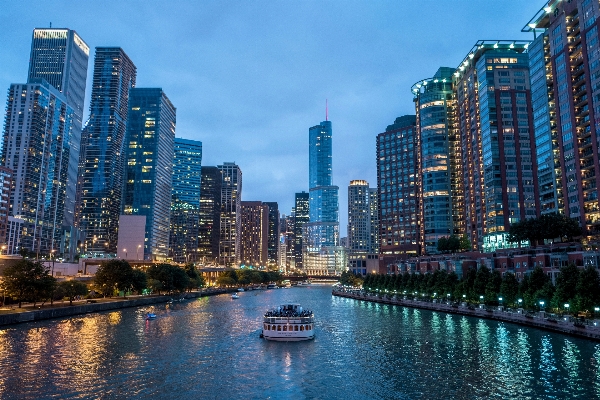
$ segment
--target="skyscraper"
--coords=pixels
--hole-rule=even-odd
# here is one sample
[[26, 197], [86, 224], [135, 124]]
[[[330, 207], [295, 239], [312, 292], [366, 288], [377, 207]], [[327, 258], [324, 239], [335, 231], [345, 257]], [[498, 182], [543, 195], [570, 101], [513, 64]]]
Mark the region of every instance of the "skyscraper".
[[125, 147], [124, 143], [128, 111], [129, 90], [135, 86], [136, 74], [136, 67], [121, 48], [113, 47], [97, 47], [95, 56], [90, 119], [86, 128], [86, 133], [81, 175], [81, 207], [80, 226], [86, 235], [85, 245], [87, 252], [116, 253], [118, 225], [122, 196]]
[[221, 265], [232, 266], [236, 264], [241, 260], [240, 255], [240, 238], [239, 234], [241, 227], [240, 208], [240, 204], [242, 192], [242, 170], [233, 162], [224, 162], [223, 165], [219, 165], [218, 167], [222, 175], [221, 200], [220, 227], [219, 261]]
[[198, 250], [197, 259], [202, 260], [203, 264], [212, 263], [216, 263], [219, 256], [220, 230], [221, 199], [222, 189], [222, 174], [219, 168], [212, 166], [203, 166], [201, 169], [201, 195], [198, 222]]
[[373, 188], [369, 188], [368, 182], [364, 180], [352, 180], [348, 188], [348, 229], [347, 236], [348, 260], [350, 270], [356, 273], [366, 274], [367, 270], [367, 260], [375, 258], [378, 253], [377, 232], [378, 228], [377, 205], [377, 190]]
[[453, 97], [452, 79], [454, 68], [440, 67], [433, 77], [416, 82], [412, 87], [417, 116], [417, 155], [420, 159], [421, 170], [418, 174], [420, 234], [422, 251], [428, 254], [437, 254], [437, 243], [440, 238], [464, 233], [464, 198], [462, 194], [462, 171], [459, 167], [461, 162], [461, 150], [454, 124], [455, 99]]
[[401, 259], [420, 254], [420, 242], [418, 190], [417, 180], [420, 170], [417, 146], [416, 115], [406, 115], [395, 119], [394, 124], [388, 126], [385, 132], [381, 133], [377, 136], [377, 167], [379, 216], [380, 256], [380, 264], [387, 265]]
[[240, 242], [240, 262], [245, 265], [255, 267], [262, 266], [266, 266], [268, 259], [269, 225], [269, 206], [259, 201], [240, 201], [240, 208], [241, 230], [239, 230]]
[[278, 206], [278, 202], [264, 202], [263, 204], [267, 205], [269, 209], [268, 224], [268, 253], [267, 257], [269, 266], [277, 266], [279, 259], [278, 255], [279, 251], [279, 246], [280, 218]]
[[68, 29], [44, 28], [36, 28], [33, 32], [28, 77], [28, 82], [32, 82], [37, 79], [44, 79], [57, 90], [62, 93], [67, 103], [73, 109], [72, 130], [70, 137], [65, 204], [62, 224], [67, 229], [74, 225], [74, 219], [79, 160], [81, 141], [81, 133], [89, 54], [89, 47], [75, 31]]
[[37, 253], [49, 253], [60, 249], [63, 215], [64, 211], [70, 148], [70, 137], [72, 130], [73, 111], [62, 94], [44, 79], [33, 79], [27, 84], [12, 84], [9, 90], [2, 148], [1, 165], [14, 171], [14, 187], [10, 199], [10, 214], [24, 220], [21, 247]]
[[201, 194], [201, 178], [202, 142], [175, 137], [174, 146], [174, 152], [172, 186], [171, 221], [171, 230], [169, 242], [169, 252], [174, 261], [182, 263], [197, 261], [199, 213]]
[[600, 142], [600, 37], [598, 25], [600, 11], [597, 3], [589, 0], [573, 1], [544, 1], [540, 10], [527, 24], [522, 31], [534, 33], [534, 40], [528, 49], [536, 150], [539, 196], [541, 213], [558, 212], [577, 219], [588, 235], [596, 235], [600, 233]]
[[303, 236], [304, 226], [310, 221], [309, 204], [309, 193], [303, 192], [295, 194], [295, 204], [293, 216], [293, 251], [295, 268], [299, 269], [303, 269]]
[[529, 218], [535, 218], [539, 213], [537, 174], [532, 171], [536, 164], [535, 141], [529, 84], [529, 74], [528, 41], [494, 41], [478, 41], [457, 69], [453, 77], [456, 102], [456, 119], [457, 133], [460, 137], [462, 152], [462, 172], [465, 196], [466, 234], [470, 235], [471, 243], [479, 249], [487, 251], [514, 246], [505, 239], [511, 224]]
[[146, 215], [145, 241], [143, 252], [145, 260], [165, 260], [168, 254], [170, 226], [170, 215], [172, 191], [174, 143], [177, 111], [161, 88], [131, 88], [129, 96], [129, 113], [127, 121], [127, 132], [125, 142], [127, 146], [122, 208], [125, 215]]

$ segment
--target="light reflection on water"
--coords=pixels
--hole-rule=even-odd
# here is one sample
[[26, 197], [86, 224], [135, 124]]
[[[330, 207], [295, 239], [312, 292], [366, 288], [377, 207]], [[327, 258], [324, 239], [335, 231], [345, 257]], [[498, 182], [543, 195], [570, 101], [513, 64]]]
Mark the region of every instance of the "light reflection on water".
[[[259, 398], [428, 399], [435, 398], [488, 399], [597, 398], [600, 394], [600, 344], [514, 325], [422, 310], [367, 303], [330, 296], [330, 287], [313, 285], [309, 287], [241, 293], [241, 299], [233, 301], [226, 295], [151, 308], [159, 317], [151, 321], [145, 321], [146, 309], [128, 309], [61, 320], [45, 321], [11, 327], [0, 331], [0, 399], [77, 398], [182, 398]], [[269, 342], [258, 338], [263, 311], [286, 301], [297, 301], [316, 314], [316, 339], [310, 342], [290, 343]]]

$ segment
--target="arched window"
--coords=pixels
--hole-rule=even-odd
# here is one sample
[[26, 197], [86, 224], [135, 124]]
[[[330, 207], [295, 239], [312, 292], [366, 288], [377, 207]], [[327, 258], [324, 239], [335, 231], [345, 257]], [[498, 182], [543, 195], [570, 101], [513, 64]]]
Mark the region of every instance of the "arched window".
[[298, 331], [298, 325], [295, 325], [294, 327], [294, 331]]
[[287, 331], [288, 330], [287, 327], [288, 329], [287, 325], [284, 325], [283, 327], [283, 331]]
[[301, 325], [300, 327], [300, 331], [304, 331], [304, 325]]
[[277, 327], [277, 331], [281, 331], [281, 327], [279, 324]]

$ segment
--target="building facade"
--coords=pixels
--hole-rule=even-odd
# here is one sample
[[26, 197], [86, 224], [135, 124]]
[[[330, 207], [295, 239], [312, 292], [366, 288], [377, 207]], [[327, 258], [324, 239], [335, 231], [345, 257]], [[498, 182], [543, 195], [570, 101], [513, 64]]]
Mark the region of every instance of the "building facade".
[[[168, 253], [170, 226], [170, 215], [172, 192], [174, 141], [176, 124], [176, 110], [162, 89], [156, 88], [131, 88], [129, 96], [129, 110], [126, 139], [126, 164], [122, 205], [122, 215], [144, 215], [146, 219], [145, 239], [143, 251], [145, 260], [166, 260]], [[123, 249], [118, 249], [120, 257]]]
[[309, 203], [310, 205], [309, 197], [309, 193], [303, 192], [295, 194], [295, 204], [293, 212], [293, 246], [294, 268], [299, 269], [303, 269], [303, 250], [304, 246], [303, 237], [304, 225], [310, 222]]
[[[13, 171], [7, 167], [0, 166], [0, 250], [3, 246], [7, 246], [7, 238], [9, 230], [10, 204], [10, 197], [13, 180]], [[3, 250], [0, 254], [10, 254]]]
[[10, 215], [24, 220], [20, 247], [39, 254], [48, 254], [60, 248], [70, 152], [70, 137], [73, 128], [72, 124], [73, 112], [62, 93], [42, 79], [33, 79], [27, 84], [12, 84], [9, 90], [0, 164], [13, 171], [13, 188], [10, 199]]
[[422, 169], [418, 175], [418, 192], [421, 248], [425, 254], [436, 254], [438, 240], [443, 237], [448, 237], [454, 234], [459, 235], [464, 232], [464, 200], [462, 193], [461, 149], [454, 123], [455, 100], [453, 96], [452, 80], [454, 68], [440, 67], [432, 78], [421, 80], [412, 86], [413, 99], [415, 103], [417, 122], [417, 140], [419, 163]]
[[536, 164], [535, 141], [529, 79], [528, 41], [478, 41], [455, 71], [453, 78], [456, 101], [456, 124], [461, 143], [463, 187], [465, 199], [465, 228], [474, 248], [485, 251], [494, 251], [499, 248], [514, 247], [505, 239], [511, 223], [539, 216], [538, 188], [537, 175], [533, 172]]
[[600, 234], [600, 166], [599, 162], [600, 102], [600, 12], [598, 3], [590, 0], [580, 0], [561, 2], [553, 0], [541, 3], [542, 7], [522, 30], [534, 33], [534, 40], [529, 48], [533, 113], [537, 156], [537, 172], [540, 190], [540, 205], [542, 213], [557, 212], [578, 220], [588, 235]]
[[202, 174], [201, 170], [202, 150], [202, 142], [194, 140], [175, 138], [174, 143], [174, 152], [172, 186], [171, 215], [169, 247], [169, 253], [173, 261], [181, 263], [188, 262], [197, 262], [198, 238], [199, 214], [201, 194], [201, 184]]
[[270, 211], [268, 205], [259, 201], [240, 201], [240, 208], [241, 228], [240, 233], [240, 258], [243, 266], [255, 268], [265, 268], [268, 263], [269, 225], [269, 215]]
[[268, 264], [270, 267], [274, 267], [278, 265], [279, 261], [279, 244], [280, 220], [280, 216], [277, 202], [264, 202], [264, 204], [268, 206], [269, 210], [268, 238]]
[[82, 148], [80, 173], [81, 209], [79, 225], [85, 234], [85, 249], [88, 253], [117, 254], [118, 225], [122, 198], [124, 166], [125, 138], [128, 110], [129, 90], [135, 86], [136, 76], [136, 67], [122, 49], [117, 47], [97, 47], [95, 56], [90, 117], [85, 130], [86, 137], [81, 141], [86, 145]]
[[238, 264], [241, 260], [240, 249], [240, 238], [239, 234], [241, 227], [240, 208], [240, 204], [242, 192], [242, 170], [233, 162], [226, 162], [221, 165], [217, 166], [221, 172], [222, 183], [221, 188], [220, 238], [219, 249], [219, 261], [220, 265], [231, 266]]
[[420, 238], [418, 190], [418, 176], [420, 170], [417, 141], [416, 115], [406, 115], [395, 119], [394, 124], [388, 126], [385, 132], [381, 133], [377, 136], [377, 166], [379, 218], [380, 262], [386, 264], [398, 259], [419, 255], [421, 251], [420, 246]]
[[222, 174], [219, 168], [212, 166], [204, 166], [201, 170], [201, 179], [200, 202], [198, 220], [198, 247], [197, 260], [202, 262], [203, 265], [210, 264], [217, 264], [219, 255], [221, 208], [222, 178]]
[[370, 188], [368, 182], [364, 180], [353, 180], [348, 187], [348, 235], [341, 245], [347, 248], [348, 254], [348, 267], [354, 273], [366, 274], [367, 270], [367, 259], [375, 259], [378, 253], [378, 248], [376, 239], [378, 227], [377, 222], [377, 216], [376, 189]]

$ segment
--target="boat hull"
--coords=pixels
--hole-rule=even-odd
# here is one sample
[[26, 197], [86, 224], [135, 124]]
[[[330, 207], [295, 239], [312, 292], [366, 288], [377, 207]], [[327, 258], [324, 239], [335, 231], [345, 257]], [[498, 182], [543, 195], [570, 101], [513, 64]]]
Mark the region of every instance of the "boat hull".
[[266, 340], [277, 341], [301, 341], [310, 340], [314, 339], [314, 331], [311, 331], [310, 334], [305, 334], [301, 336], [296, 334], [299, 332], [287, 332], [267, 331], [263, 330], [263, 336]]

